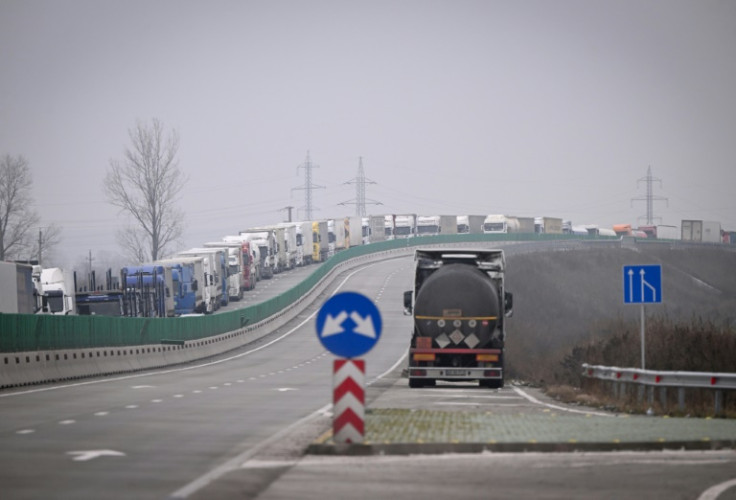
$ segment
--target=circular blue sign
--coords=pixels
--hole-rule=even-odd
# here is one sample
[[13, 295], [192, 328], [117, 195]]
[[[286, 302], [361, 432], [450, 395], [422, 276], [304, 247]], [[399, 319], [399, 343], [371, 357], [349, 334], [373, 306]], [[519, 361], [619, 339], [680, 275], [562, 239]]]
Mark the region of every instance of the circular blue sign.
[[381, 336], [382, 322], [380, 312], [372, 301], [364, 295], [354, 292], [342, 292], [333, 296], [324, 303], [317, 314], [316, 323], [317, 335], [323, 346], [335, 355], [346, 358], [354, 358], [362, 355], [371, 350]]

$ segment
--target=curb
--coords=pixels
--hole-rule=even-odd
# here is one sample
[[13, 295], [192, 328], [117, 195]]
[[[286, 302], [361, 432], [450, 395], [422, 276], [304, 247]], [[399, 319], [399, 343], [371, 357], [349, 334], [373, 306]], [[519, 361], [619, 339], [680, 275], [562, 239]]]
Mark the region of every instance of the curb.
[[562, 453], [600, 451], [604, 452], [619, 451], [653, 451], [676, 450], [701, 451], [714, 450], [736, 449], [736, 440], [699, 441], [637, 442], [585, 442], [541, 443], [537, 442], [479, 443], [424, 443], [356, 444], [323, 444], [313, 443], [306, 448], [305, 454], [312, 455], [341, 456], [402, 455], [455, 454], [484, 453], [512, 453], [531, 452]]

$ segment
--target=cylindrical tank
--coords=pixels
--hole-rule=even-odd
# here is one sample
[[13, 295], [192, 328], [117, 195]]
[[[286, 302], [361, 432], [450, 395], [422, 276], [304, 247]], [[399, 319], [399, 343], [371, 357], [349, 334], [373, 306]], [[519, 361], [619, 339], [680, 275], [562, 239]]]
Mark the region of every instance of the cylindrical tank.
[[500, 312], [499, 295], [494, 283], [486, 273], [470, 265], [464, 264], [446, 264], [429, 276], [420, 287], [415, 298], [414, 310], [415, 322], [419, 335], [432, 337], [439, 347], [462, 347], [481, 348], [488, 347], [497, 324]]

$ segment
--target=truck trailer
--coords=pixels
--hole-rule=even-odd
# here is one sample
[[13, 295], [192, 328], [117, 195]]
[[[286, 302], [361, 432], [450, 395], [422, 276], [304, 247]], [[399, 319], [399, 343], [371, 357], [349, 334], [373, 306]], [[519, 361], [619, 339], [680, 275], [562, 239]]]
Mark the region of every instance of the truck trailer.
[[500, 388], [504, 383], [505, 319], [512, 315], [513, 297], [504, 286], [505, 258], [502, 250], [477, 249], [436, 249], [420, 248], [415, 251], [414, 289], [404, 293], [405, 314], [413, 316], [414, 321], [410, 345], [408, 367], [409, 386], [413, 388], [435, 385], [437, 380], [458, 381], [479, 381], [481, 387]]
[[33, 266], [21, 263], [0, 261], [0, 287], [2, 287], [2, 293], [0, 293], [0, 313], [8, 313], [31, 314], [35, 313], [37, 309], [37, 294], [33, 279]]

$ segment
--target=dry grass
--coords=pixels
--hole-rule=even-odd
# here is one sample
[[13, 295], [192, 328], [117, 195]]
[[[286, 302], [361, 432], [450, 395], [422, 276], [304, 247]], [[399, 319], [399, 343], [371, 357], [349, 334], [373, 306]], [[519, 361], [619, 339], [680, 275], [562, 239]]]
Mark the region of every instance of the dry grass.
[[[639, 307], [622, 304], [622, 266], [633, 264], [661, 264], [663, 271], [664, 303], [647, 307], [646, 332], [647, 369], [734, 372], [736, 367], [736, 281], [730, 271], [736, 268], [736, 252], [711, 248], [672, 249], [655, 245], [641, 247], [638, 252], [628, 249], [605, 249], [514, 255], [508, 257], [508, 289], [514, 293], [515, 305], [514, 317], [509, 321], [506, 364], [510, 376], [545, 386], [550, 395], [564, 401], [595, 406], [615, 406], [623, 411], [642, 412], [650, 408], [645, 399], [641, 404], [633, 396], [623, 401], [613, 400], [610, 388], [583, 383], [581, 364], [585, 363], [627, 367], [640, 367]], [[686, 414], [708, 415], [713, 413], [712, 391], [688, 391]], [[676, 414], [671, 408], [678, 408], [674, 389], [664, 407], [657, 400], [651, 405], [656, 411]], [[736, 393], [726, 397], [727, 414], [736, 414]]]

